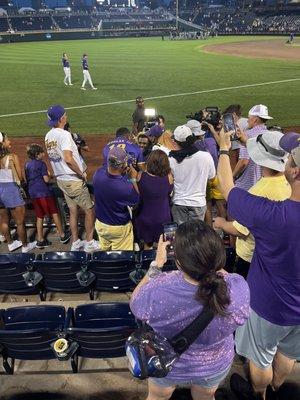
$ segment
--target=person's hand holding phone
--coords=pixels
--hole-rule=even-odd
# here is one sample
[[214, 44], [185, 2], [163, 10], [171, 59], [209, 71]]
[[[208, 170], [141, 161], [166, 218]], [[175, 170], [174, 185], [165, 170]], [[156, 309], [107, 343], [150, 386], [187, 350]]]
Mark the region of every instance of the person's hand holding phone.
[[155, 261], [158, 268], [162, 268], [166, 262], [167, 260], [167, 246], [171, 245], [169, 241], [164, 241], [163, 235], [160, 235], [156, 255], [156, 257]]

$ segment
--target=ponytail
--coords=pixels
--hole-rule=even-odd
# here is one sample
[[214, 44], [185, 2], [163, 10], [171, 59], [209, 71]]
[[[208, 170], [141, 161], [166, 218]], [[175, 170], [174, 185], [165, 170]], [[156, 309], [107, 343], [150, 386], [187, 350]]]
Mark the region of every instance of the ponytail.
[[217, 314], [223, 316], [229, 315], [226, 310], [230, 303], [230, 297], [229, 297], [227, 285], [222, 275], [215, 272], [215, 271], [211, 271], [202, 278], [197, 291], [196, 299], [204, 303], [215, 315]]
[[178, 267], [191, 278], [199, 283], [199, 286], [196, 295], [196, 299], [203, 304], [208, 307], [216, 314], [224, 316], [227, 315], [227, 308], [230, 303], [230, 298], [227, 284], [222, 274], [217, 272], [226, 265], [226, 254], [224, 246], [220, 238], [213, 229], [201, 221], [192, 221], [181, 224], [176, 231], [175, 244], [175, 256]]

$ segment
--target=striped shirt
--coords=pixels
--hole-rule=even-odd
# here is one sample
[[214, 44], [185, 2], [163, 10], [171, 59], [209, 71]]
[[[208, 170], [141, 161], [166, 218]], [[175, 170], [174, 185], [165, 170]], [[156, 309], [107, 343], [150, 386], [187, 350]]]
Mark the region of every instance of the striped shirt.
[[[262, 176], [261, 167], [256, 164], [249, 156], [246, 146], [241, 146], [239, 153], [239, 160], [243, 159], [250, 160], [247, 166], [239, 178], [235, 182], [235, 186], [241, 189], [248, 191]], [[257, 137], [261, 132], [266, 130], [266, 126], [264, 124], [260, 124], [251, 129], [247, 130], [246, 132], [248, 139]]]

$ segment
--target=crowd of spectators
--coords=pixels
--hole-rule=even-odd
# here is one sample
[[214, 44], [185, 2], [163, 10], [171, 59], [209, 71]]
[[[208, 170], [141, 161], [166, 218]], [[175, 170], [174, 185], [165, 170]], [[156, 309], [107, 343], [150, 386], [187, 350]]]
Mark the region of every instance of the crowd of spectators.
[[[117, 128], [116, 137], [103, 147], [103, 164], [94, 174], [92, 195], [87, 186], [87, 166], [79, 149], [88, 150], [87, 145], [82, 138], [71, 134], [65, 109], [59, 105], [50, 106], [46, 115], [49, 129], [45, 137], [45, 148], [58, 186], [63, 194], [70, 213], [70, 231], [63, 229], [51, 187], [42, 147], [34, 144], [27, 146], [28, 160], [23, 171], [7, 135], [0, 132], [0, 218], [1, 240], [6, 242], [9, 253], [20, 248], [26, 252], [51, 246], [43, 232], [43, 220], [46, 216], [54, 218], [60, 240], [65, 246], [71, 240], [71, 251], [83, 250], [87, 252], [117, 250], [134, 250], [136, 245], [144, 249], [157, 249], [156, 256], [148, 271], [133, 293], [130, 306], [137, 318], [150, 324], [153, 329], [168, 338], [189, 324], [205, 306], [213, 310], [214, 320], [179, 359], [167, 378], [149, 378], [149, 400], [168, 400], [177, 385], [190, 385], [194, 399], [213, 399], [218, 386], [229, 373], [234, 355], [234, 345], [238, 354], [248, 360], [249, 381], [236, 374], [231, 375], [231, 389], [242, 399], [267, 399], [278, 390], [293, 368], [295, 361], [300, 359], [300, 249], [298, 245], [300, 213], [300, 135], [267, 128], [267, 123], [272, 120], [267, 106], [260, 104], [252, 106], [245, 119], [240, 104], [230, 104], [224, 112], [231, 114], [236, 126], [236, 132], [225, 132], [221, 117], [217, 122], [211, 120], [207, 109], [202, 110], [202, 118], [185, 121], [172, 132], [168, 128], [168, 122], [161, 114], [149, 121], [145, 115], [145, 105], [142, 97], [137, 97], [131, 130], [125, 127]], [[32, 200], [37, 220], [37, 242], [28, 242], [24, 223], [25, 209], [22, 194], [25, 190]], [[232, 270], [225, 270], [225, 247], [219, 234], [220, 230], [237, 238], [236, 245], [237, 258]], [[178, 226], [173, 244], [163, 237], [164, 225], [176, 222]], [[171, 243], [178, 271], [163, 273], [162, 268], [170, 255]], [[78, 212], [80, 208], [85, 214], [85, 237], [78, 237]], [[12, 217], [17, 229], [17, 239], [13, 240], [10, 222]], [[212, 209], [215, 204], [217, 214], [212, 222]]]
[[[10, 30], [14, 32], [48, 30], [65, 30], [74, 29], [97, 30], [101, 23], [103, 29], [109, 30], [148, 29], [158, 29], [163, 28], [173, 30], [175, 21], [174, 10], [169, 11], [161, 7], [156, 10], [117, 9], [103, 12], [95, 10], [89, 13], [82, 11], [50, 11], [47, 15], [34, 12], [24, 15], [4, 15], [0, 17], [0, 31], [5, 32]], [[180, 13], [181, 20], [199, 26], [199, 31], [209, 32], [213, 34], [244, 34], [267, 33], [280, 33], [299, 32], [300, 26], [300, 12], [296, 10], [292, 12], [276, 11], [257, 11], [252, 8], [240, 8], [226, 7], [213, 9], [196, 6], [190, 9], [183, 9]], [[189, 26], [182, 23], [181, 27], [182, 31], [191, 30]]]

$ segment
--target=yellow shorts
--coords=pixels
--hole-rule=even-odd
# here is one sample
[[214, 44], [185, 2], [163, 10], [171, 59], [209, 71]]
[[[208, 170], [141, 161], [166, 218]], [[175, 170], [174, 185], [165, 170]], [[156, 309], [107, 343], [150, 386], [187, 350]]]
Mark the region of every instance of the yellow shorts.
[[210, 195], [211, 199], [218, 200], [222, 200], [224, 199], [219, 189], [219, 184], [218, 179], [216, 176], [215, 178], [209, 181], [210, 187]]
[[133, 227], [131, 221], [125, 225], [115, 226], [105, 224], [96, 219], [95, 228], [98, 234], [100, 249], [102, 251], [122, 251], [124, 250], [133, 251], [134, 238], [133, 233]]

